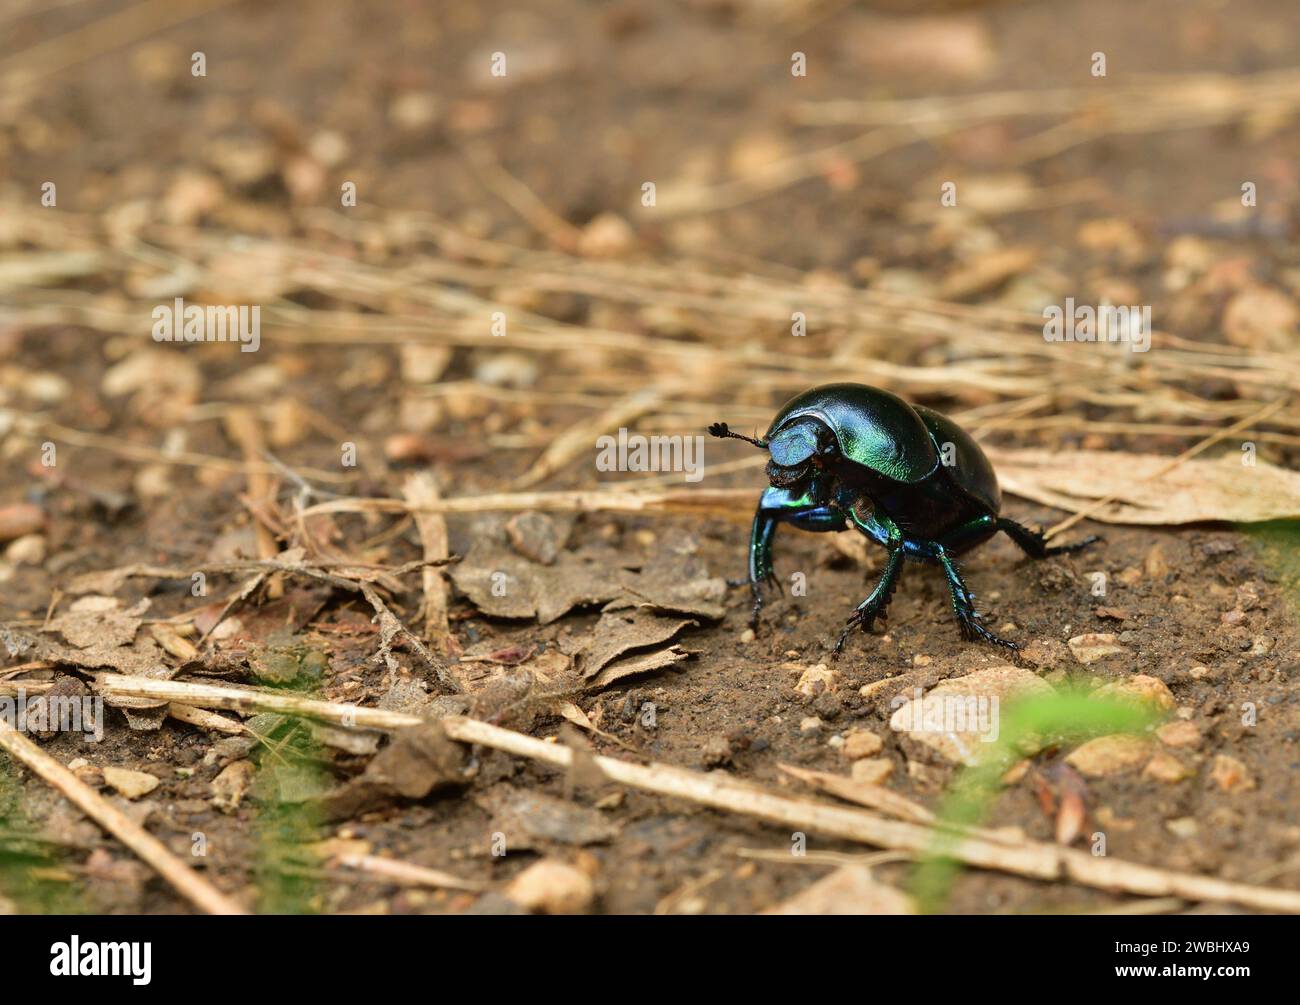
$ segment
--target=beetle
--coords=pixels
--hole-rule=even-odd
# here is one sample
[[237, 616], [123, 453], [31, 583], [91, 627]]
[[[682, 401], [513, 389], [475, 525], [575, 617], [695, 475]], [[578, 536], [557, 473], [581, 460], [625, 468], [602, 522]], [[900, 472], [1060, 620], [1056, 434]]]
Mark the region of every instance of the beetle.
[[1100, 539], [1094, 535], [1071, 545], [1049, 546], [1043, 534], [1000, 515], [1001, 493], [992, 464], [973, 438], [946, 416], [878, 388], [852, 382], [819, 385], [794, 397], [781, 408], [762, 439], [736, 434], [722, 421], [709, 426], [714, 437], [739, 439], [770, 452], [766, 473], [770, 486], [762, 493], [752, 526], [748, 558], [748, 580], [754, 601], [749, 624], [756, 627], [763, 602], [762, 585], [778, 586], [772, 566], [772, 541], [780, 522], [815, 533], [855, 529], [885, 548], [888, 556], [878, 582], [849, 618], [833, 649], [838, 655], [855, 624], [865, 633], [885, 616], [905, 559], [940, 565], [946, 577], [954, 613], [966, 640], [979, 639], [1015, 650], [1020, 646], [992, 633], [983, 624], [954, 559], [1003, 531], [1032, 559], [1079, 551]]

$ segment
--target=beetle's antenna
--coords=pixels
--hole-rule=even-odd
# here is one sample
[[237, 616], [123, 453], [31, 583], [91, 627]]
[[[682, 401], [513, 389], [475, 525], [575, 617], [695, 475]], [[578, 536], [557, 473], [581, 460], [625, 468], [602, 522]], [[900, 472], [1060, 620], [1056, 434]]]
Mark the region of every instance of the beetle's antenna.
[[736, 433], [730, 430], [726, 422], [718, 422], [710, 425], [707, 430], [712, 436], [720, 438], [735, 438], [751, 444], [761, 449], [767, 449], [768, 445], [765, 440], [753, 438]]

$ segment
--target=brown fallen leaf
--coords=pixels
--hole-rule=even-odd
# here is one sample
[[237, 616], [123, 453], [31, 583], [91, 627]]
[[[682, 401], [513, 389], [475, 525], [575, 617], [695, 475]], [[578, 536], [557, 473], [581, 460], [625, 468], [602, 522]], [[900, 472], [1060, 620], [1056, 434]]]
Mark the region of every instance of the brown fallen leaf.
[[1026, 450], [989, 450], [1004, 492], [1075, 513], [1097, 500], [1115, 496], [1117, 501], [1089, 515], [1091, 519], [1108, 523], [1152, 525], [1176, 525], [1206, 521], [1251, 522], [1300, 518], [1300, 474], [1257, 460], [1253, 466], [1243, 466], [1240, 453], [1230, 452], [1218, 459], [1191, 459], [1157, 477], [1158, 471], [1170, 463], [1169, 457], [1108, 451]]
[[524, 559], [503, 542], [486, 537], [476, 540], [464, 558], [451, 572], [452, 583], [485, 615], [508, 618], [536, 618], [542, 625], [553, 622], [575, 607], [608, 604], [610, 610], [643, 606], [716, 620], [724, 615], [725, 581], [710, 576], [700, 559], [672, 555], [653, 560], [639, 569], [625, 568], [627, 558], [600, 549], [561, 553], [553, 565], [544, 565]]
[[345, 819], [384, 805], [398, 798], [421, 799], [436, 789], [460, 785], [469, 780], [466, 774], [467, 753], [465, 748], [448, 738], [437, 722], [402, 730], [394, 736], [392, 742], [373, 758], [363, 773], [327, 795], [324, 800], [324, 810], [329, 819]]
[[661, 617], [646, 609], [638, 609], [628, 612], [605, 612], [591, 634], [574, 654], [576, 666], [584, 678], [593, 678], [607, 665], [620, 656], [633, 651], [646, 649], [670, 640], [684, 627], [695, 624], [691, 620]]
[[65, 640], [78, 648], [85, 649], [98, 646], [110, 647], [125, 646], [133, 641], [142, 622], [143, 609], [120, 610], [112, 597], [82, 597], [67, 613], [51, 620], [49, 628], [62, 634]]
[[597, 810], [539, 792], [517, 788], [507, 783], [501, 783], [482, 793], [472, 795], [474, 802], [492, 815], [491, 831], [504, 834], [508, 851], [522, 850], [548, 844], [581, 846], [609, 841], [618, 834], [618, 827]]
[[587, 681], [586, 689], [590, 691], [599, 690], [627, 678], [674, 666], [696, 655], [698, 651], [685, 649], [675, 645], [644, 656], [626, 658], [610, 664], [594, 677]]

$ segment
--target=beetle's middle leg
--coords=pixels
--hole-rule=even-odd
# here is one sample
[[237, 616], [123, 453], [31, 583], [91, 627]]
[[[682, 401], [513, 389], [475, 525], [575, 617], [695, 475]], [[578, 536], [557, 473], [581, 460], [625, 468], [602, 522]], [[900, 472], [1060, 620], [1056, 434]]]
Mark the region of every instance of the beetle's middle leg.
[[1073, 544], [1054, 546], [1049, 546], [1044, 535], [1012, 520], [1000, 517], [997, 521], [997, 529], [1004, 532], [1031, 558], [1042, 559], [1053, 555], [1064, 554], [1079, 551], [1101, 539], [1095, 534]]
[[934, 558], [943, 568], [949, 584], [954, 612], [959, 622], [964, 637], [970, 639], [978, 638], [1017, 651], [1020, 647], [1015, 643], [997, 636], [984, 627], [974, 606], [974, 598], [964, 583], [951, 557], [942, 546], [936, 544]]
[[903, 560], [904, 550], [900, 543], [889, 549], [885, 567], [879, 580], [871, 592], [850, 617], [842, 631], [833, 649], [833, 656], [839, 655], [849, 634], [855, 626], [860, 626], [864, 633], [870, 631], [876, 619], [884, 616], [900, 576]]

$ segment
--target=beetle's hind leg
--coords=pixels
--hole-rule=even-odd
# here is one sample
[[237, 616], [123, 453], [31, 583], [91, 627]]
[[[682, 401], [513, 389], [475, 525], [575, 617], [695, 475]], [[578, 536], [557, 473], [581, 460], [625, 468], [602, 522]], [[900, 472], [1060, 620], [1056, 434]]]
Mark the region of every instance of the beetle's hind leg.
[[1007, 518], [998, 518], [997, 529], [1004, 532], [1031, 558], [1040, 559], [1055, 555], [1077, 552], [1100, 540], [1099, 536], [1091, 535], [1078, 542], [1066, 545], [1049, 546], [1043, 534]]
[[848, 620], [833, 649], [833, 656], [838, 657], [848, 636], [855, 626], [859, 626], [864, 633], [869, 632], [877, 618], [885, 618], [887, 609], [900, 576], [904, 552], [902, 546], [899, 545], [890, 549], [884, 570], [876, 585], [868, 596], [856, 609], [854, 613]]
[[954, 613], [960, 625], [963, 637], [970, 640], [981, 639], [990, 643], [1018, 651], [1020, 647], [1015, 643], [997, 636], [984, 627], [974, 605], [974, 596], [967, 588], [950, 556], [940, 547], [935, 557], [942, 567], [948, 580]]

